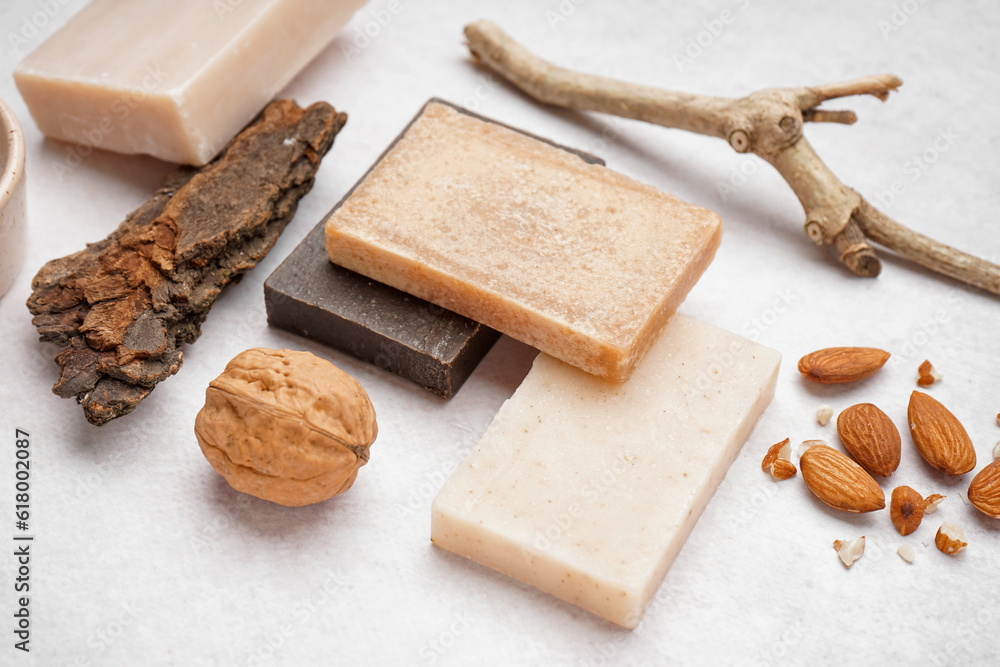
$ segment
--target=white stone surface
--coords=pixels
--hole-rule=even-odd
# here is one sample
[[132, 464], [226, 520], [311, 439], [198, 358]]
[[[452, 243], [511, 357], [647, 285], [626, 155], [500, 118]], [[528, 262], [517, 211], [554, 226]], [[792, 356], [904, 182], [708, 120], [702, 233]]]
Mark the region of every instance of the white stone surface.
[[[102, 238], [161, 184], [169, 164], [43, 140], [9, 77], [16, 62], [85, 3], [61, 1], [50, 19], [37, 0], [10, 0], [0, 5], [0, 94], [16, 111], [28, 140], [29, 247], [24, 267], [0, 306], [0, 337], [5, 347], [0, 396], [0, 616], [12, 615], [14, 428], [32, 435], [33, 652], [14, 655], [6, 624], [0, 664], [225, 666], [358, 664], [373, 665], [824, 665], [845, 641], [869, 662], [911, 665], [990, 665], [996, 663], [1000, 549], [997, 523], [961, 500], [971, 476], [955, 482], [929, 469], [906, 438], [906, 405], [919, 363], [930, 357], [948, 380], [929, 389], [964, 421], [984, 466], [997, 439], [1000, 309], [995, 298], [977, 294], [886, 255], [884, 274], [872, 282], [849, 277], [829, 248], [815, 248], [802, 232], [803, 211], [785, 183], [760, 159], [735, 153], [722, 141], [592, 114], [557, 113], [534, 103], [468, 62], [460, 28], [476, 18], [492, 18], [540, 53], [569, 66], [640, 82], [736, 96], [761, 87], [829, 82], [879, 71], [895, 72], [906, 82], [887, 102], [854, 98], [830, 106], [858, 111], [858, 124], [808, 126], [809, 139], [843, 180], [877, 201], [898, 182], [888, 213], [920, 231], [1000, 261], [995, 212], [1000, 209], [1000, 70], [996, 67], [1000, 9], [993, 0], [961, 3], [846, 0], [838, 3], [774, 0], [659, 3], [646, 0], [503, 0], [418, 2], [374, 0], [284, 92], [304, 104], [325, 98], [351, 115], [296, 216], [266, 260], [218, 300], [178, 374], [162, 383], [134, 414], [97, 430], [86, 422], [78, 405], [49, 393], [58, 373], [52, 346], [38, 344], [25, 304], [33, 274], [44, 262]], [[426, 100], [437, 94], [518, 127], [603, 156], [610, 167], [721, 214], [725, 232], [717, 257], [680, 311], [779, 350], [785, 358], [774, 399], [677, 557], [639, 627], [632, 632], [433, 546], [428, 538], [431, 500], [527, 373], [534, 351], [504, 338], [453, 400], [446, 402], [376, 369], [265, 324], [263, 280], [352, 186]], [[361, 381], [376, 407], [381, 432], [353, 489], [329, 503], [290, 510], [238, 495], [206, 464], [192, 429], [208, 384], [239, 351], [254, 346], [302, 348], [330, 358]], [[900, 540], [886, 513], [846, 517], [817, 502], [797, 477], [776, 483], [759, 466], [768, 446], [783, 439], [837, 438], [814, 420], [818, 404], [839, 410], [858, 402], [876, 402], [905, 436], [901, 466], [887, 483], [950, 496], [911, 538], [919, 553], [912, 568], [894, 554]], [[828, 387], [803, 383], [794, 362], [814, 348], [845, 344], [881, 346], [894, 354], [883, 370], [857, 386]], [[970, 546], [955, 559], [937, 552], [933, 534], [944, 519], [962, 525]], [[866, 534], [867, 555], [846, 572], [831, 545], [836, 538]], [[734, 17], [691, 63], [674, 62], [724, 9]], [[929, 150], [943, 132], [947, 149], [915, 176], [913, 158]], [[914, 610], [933, 610], [933, 622], [912, 622]], [[24, 34], [20, 54], [9, 38]], [[895, 16], [904, 3], [916, 12]]]

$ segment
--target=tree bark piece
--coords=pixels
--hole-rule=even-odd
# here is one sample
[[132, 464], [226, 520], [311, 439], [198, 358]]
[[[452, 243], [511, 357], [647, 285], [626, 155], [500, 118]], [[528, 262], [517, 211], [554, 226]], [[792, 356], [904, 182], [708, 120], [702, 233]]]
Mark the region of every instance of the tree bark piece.
[[1000, 296], [1000, 267], [923, 236], [892, 220], [839, 180], [815, 152], [803, 135], [804, 122], [854, 123], [857, 119], [853, 111], [815, 108], [826, 100], [857, 95], [871, 95], [885, 101], [903, 82], [889, 73], [819, 86], [764, 89], [741, 98], [731, 98], [681, 93], [585, 74], [558, 67], [532, 54], [490, 21], [478, 21], [464, 27], [469, 49], [476, 59], [540, 102], [581, 111], [596, 111], [725, 139], [737, 153], [753, 152], [776, 168], [800, 200], [806, 215], [805, 232], [814, 242], [834, 244], [841, 253], [841, 261], [856, 275], [875, 278], [882, 267], [869, 238], [930, 269]]
[[278, 100], [270, 104], [255, 121], [233, 139], [214, 161], [199, 169], [182, 167], [168, 176], [165, 185], [133, 213], [108, 237], [74, 254], [48, 262], [35, 277], [27, 304], [41, 339], [64, 347], [56, 358], [63, 371], [52, 391], [61, 397], [77, 397], [89, 421], [98, 426], [134, 410], [159, 382], [176, 372], [182, 364], [182, 345], [196, 341], [211, 305], [225, 287], [232, 284], [264, 258], [294, 214], [299, 199], [311, 189], [316, 170], [348, 117], [322, 102], [301, 110], [292, 100]]

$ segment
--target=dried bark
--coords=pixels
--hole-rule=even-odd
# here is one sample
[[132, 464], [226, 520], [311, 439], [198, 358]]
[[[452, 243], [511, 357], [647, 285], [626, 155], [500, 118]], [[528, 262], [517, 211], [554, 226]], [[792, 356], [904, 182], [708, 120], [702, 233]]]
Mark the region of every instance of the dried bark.
[[596, 111], [724, 139], [739, 153], [753, 152], [771, 164], [791, 186], [806, 213], [805, 232], [816, 244], [835, 244], [841, 260], [853, 273], [865, 277], [876, 277], [882, 266], [868, 240], [872, 240], [927, 268], [1000, 296], [1000, 266], [960, 251], [915, 232], [888, 217], [839, 180], [815, 152], [803, 134], [804, 122], [833, 122], [852, 125], [857, 119], [853, 111], [815, 108], [826, 100], [856, 95], [872, 95], [883, 101], [903, 83], [896, 75], [884, 74], [820, 86], [764, 89], [738, 99], [675, 92], [572, 71], [553, 65], [530, 52], [490, 21], [478, 21], [464, 27], [469, 49], [476, 59], [540, 102], [577, 110]]
[[176, 372], [182, 364], [182, 346], [200, 337], [200, 326], [218, 295], [264, 258], [294, 214], [300, 198], [310, 190], [318, 167], [348, 117], [322, 102], [301, 110], [292, 100], [277, 100], [230, 142], [215, 160], [199, 169], [183, 166], [168, 176], [165, 185], [133, 213], [108, 237], [74, 254], [48, 262], [35, 277], [27, 304], [41, 340], [58, 344], [64, 348], [55, 358], [63, 370], [52, 391], [63, 398], [76, 397], [89, 421], [97, 426], [133, 411], [158, 383]]

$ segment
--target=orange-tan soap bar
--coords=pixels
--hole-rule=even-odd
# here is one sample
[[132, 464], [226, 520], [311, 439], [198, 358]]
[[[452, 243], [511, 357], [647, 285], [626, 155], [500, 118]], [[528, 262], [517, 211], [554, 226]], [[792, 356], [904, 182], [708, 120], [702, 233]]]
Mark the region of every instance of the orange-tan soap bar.
[[93, 0], [18, 65], [13, 77], [38, 127], [49, 137], [128, 154], [148, 154], [168, 161], [201, 165], [211, 160], [269, 101], [334, 38], [364, 0]]
[[665, 323], [711, 261], [720, 242], [721, 226], [719, 216], [539, 139], [433, 100], [330, 216], [326, 225], [326, 247], [333, 262], [487, 325], [585, 371], [617, 382], [627, 379]]

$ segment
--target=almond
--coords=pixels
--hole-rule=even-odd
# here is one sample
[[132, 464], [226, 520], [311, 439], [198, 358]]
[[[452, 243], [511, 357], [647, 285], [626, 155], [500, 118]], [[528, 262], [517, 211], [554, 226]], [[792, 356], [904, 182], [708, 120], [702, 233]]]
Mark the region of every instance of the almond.
[[939, 550], [948, 555], [955, 555], [964, 549], [967, 545], [966, 539], [963, 531], [959, 525], [945, 521], [940, 527], [935, 537], [935, 544]]
[[978, 473], [972, 481], [968, 490], [968, 497], [972, 505], [988, 516], [995, 518], [1000, 518], [1000, 458], [989, 464]]
[[901, 450], [901, 440], [898, 430], [889, 417], [875, 405], [868, 403], [863, 403], [849, 407], [840, 413], [837, 420], [837, 430], [842, 442], [847, 450], [864, 469], [873, 474], [888, 478], [900, 464]]
[[825, 384], [837, 384], [857, 381], [868, 377], [881, 368], [890, 357], [890, 353], [876, 348], [850, 347], [834, 347], [816, 351], [802, 357], [798, 364], [798, 370], [809, 380]]
[[929, 499], [925, 500], [920, 494], [910, 487], [906, 486], [899, 486], [892, 491], [890, 503], [890, 514], [892, 522], [900, 534], [904, 536], [911, 534], [919, 527], [927, 507], [930, 503]]
[[960, 475], [972, 470], [976, 464], [976, 454], [971, 440], [965, 429], [956, 417], [938, 401], [925, 393], [913, 391], [910, 398], [908, 410], [908, 420], [913, 441], [922, 457], [933, 467], [947, 474]]
[[884, 493], [874, 479], [849, 457], [825, 445], [814, 445], [801, 454], [800, 465], [803, 479], [811, 491], [822, 501], [831, 507], [844, 511], [858, 513], [879, 510], [885, 507]]

